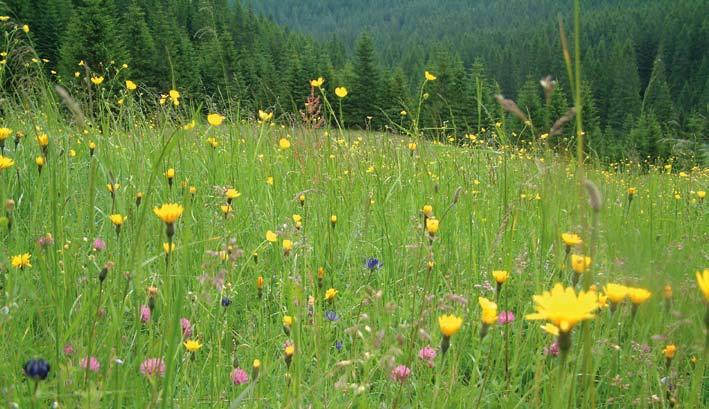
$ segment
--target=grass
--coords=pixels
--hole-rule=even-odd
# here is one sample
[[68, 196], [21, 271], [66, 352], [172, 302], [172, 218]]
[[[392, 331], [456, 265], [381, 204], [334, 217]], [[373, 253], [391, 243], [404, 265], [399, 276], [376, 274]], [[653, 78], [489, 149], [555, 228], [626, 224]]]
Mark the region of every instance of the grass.
[[[695, 192], [706, 190], [709, 172], [699, 167], [680, 173], [667, 167], [628, 162], [609, 167], [585, 163], [585, 177], [596, 185], [603, 199], [595, 232], [579, 221], [593, 219], [592, 208], [579, 205], [577, 162], [537, 140], [520, 148], [483, 143], [481, 137], [463, 146], [418, 141], [415, 152], [408, 148], [411, 139], [384, 133], [289, 129], [277, 125], [228, 122], [216, 128], [199, 121], [194, 130], [182, 130], [185, 116], [163, 116], [153, 120], [128, 118], [130, 133], [104, 119], [102, 130], [67, 125], [55, 111], [28, 114], [10, 109], [3, 125], [26, 134], [16, 148], [9, 138], [4, 152], [16, 165], [0, 172], [0, 199], [16, 201], [1, 230], [0, 267], [2, 283], [0, 333], [6, 342], [0, 353], [0, 396], [5, 406], [44, 407], [55, 401], [66, 407], [552, 407], [669, 407], [671, 399], [686, 407], [706, 405], [707, 393], [703, 384], [705, 308], [693, 274], [707, 266], [707, 205]], [[649, 289], [653, 294], [632, 319], [628, 301], [614, 313], [604, 308], [588, 326], [592, 341], [593, 401], [583, 375], [582, 330], [574, 330], [562, 386], [558, 385], [559, 359], [543, 353], [555, 339], [523, 316], [533, 311], [532, 297], [560, 282], [570, 286], [573, 276], [559, 235], [568, 231], [580, 233], [585, 244], [572, 252], [593, 255], [592, 278], [599, 291], [606, 283], [617, 282]], [[482, 340], [478, 295], [496, 299], [493, 269], [511, 272], [498, 298], [499, 310], [513, 310], [517, 320], [505, 326], [493, 325]], [[452, 313], [465, 319], [444, 357], [439, 353], [432, 368], [416, 356], [423, 346], [440, 347], [438, 315]], [[172, 202], [184, 205], [184, 214], [175, 226], [175, 250], [165, 257], [165, 226], [153, 213], [153, 207]], [[39, 356], [53, 367], [36, 392], [21, 370], [25, 361]], [[143, 360], [156, 357], [165, 358], [165, 377], [144, 377], [139, 370]], [[433, 241], [425, 233], [421, 208], [428, 203], [442, 223]], [[204, 346], [193, 354], [184, 349], [180, 318], [190, 319], [193, 335]], [[39, 173], [34, 158], [42, 153], [34, 139], [41, 132], [50, 136], [46, 163]], [[226, 186], [241, 192], [226, 218], [221, 210]], [[236, 365], [251, 375], [249, 384], [233, 385], [229, 375]], [[403, 383], [391, 380], [390, 371], [400, 363], [413, 371]], [[11, 256], [31, 252], [32, 268], [12, 268]], [[80, 367], [81, 358], [94, 355], [101, 364], [96, 374]], [[679, 350], [668, 369], [661, 349], [673, 342]], [[128, 216], [118, 236], [108, 217], [115, 212]], [[140, 307], [154, 303], [151, 320], [141, 322]], [[287, 367], [283, 346], [290, 339], [296, 348]], [[281, 318], [286, 314], [296, 319], [286, 335]], [[328, 287], [338, 289], [334, 302], [323, 300]], [[365, 269], [368, 258], [378, 258], [382, 268]], [[674, 289], [670, 302], [662, 298], [666, 283]], [[284, 238], [295, 244], [287, 256], [281, 247]], [[106, 241], [102, 252], [91, 249], [96, 238]], [[254, 358], [261, 361], [256, 382], [251, 369]], [[171, 167], [176, 174], [171, 188], [164, 174]], [[265, 240], [268, 229], [279, 234], [275, 244]], [[42, 247], [36, 241], [49, 233], [53, 243]], [[114, 200], [105, 185], [118, 182]], [[324, 312], [335, 310], [339, 320], [330, 322]], [[292, 215], [302, 215], [302, 228], [296, 229]], [[261, 298], [256, 284], [258, 276], [265, 278]], [[288, 149], [278, 148], [281, 137], [292, 142]], [[104, 282], [98, 278], [106, 263], [110, 263]], [[215, 149], [206, 143], [208, 136], [220, 141]], [[141, 205], [136, 207], [136, 193], [143, 192]], [[627, 188], [638, 190], [629, 202]], [[147, 288], [158, 289], [151, 302]], [[97, 144], [91, 156], [88, 142]], [[319, 286], [318, 269], [325, 271]]]

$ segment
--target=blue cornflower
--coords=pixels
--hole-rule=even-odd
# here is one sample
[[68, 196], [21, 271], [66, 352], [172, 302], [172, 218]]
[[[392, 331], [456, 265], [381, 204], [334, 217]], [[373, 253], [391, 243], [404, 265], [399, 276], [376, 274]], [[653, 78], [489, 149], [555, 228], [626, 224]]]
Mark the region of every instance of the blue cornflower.
[[382, 263], [376, 258], [372, 258], [366, 259], [365, 266], [367, 269], [372, 270], [378, 269], [382, 267]]
[[342, 342], [338, 340], [335, 344], [335, 347], [337, 351], [341, 351], [343, 348], [343, 344]]
[[228, 297], [223, 297], [221, 301], [221, 305], [224, 307], [228, 307], [232, 302]]
[[335, 311], [329, 310], [325, 312], [325, 314], [326, 318], [330, 321], [335, 321], [339, 320], [339, 317]]
[[31, 359], [25, 363], [23, 367], [24, 372], [27, 377], [36, 381], [46, 379], [51, 367], [49, 363], [42, 359]]

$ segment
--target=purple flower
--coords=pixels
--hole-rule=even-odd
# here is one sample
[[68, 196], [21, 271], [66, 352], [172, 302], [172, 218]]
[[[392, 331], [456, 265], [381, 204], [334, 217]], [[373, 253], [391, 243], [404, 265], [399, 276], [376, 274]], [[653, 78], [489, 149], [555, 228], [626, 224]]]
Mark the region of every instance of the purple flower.
[[334, 321], [332, 322], [339, 320], [339, 317], [335, 311], [329, 310], [325, 312], [325, 314], [326, 318], [330, 321]]
[[498, 316], [498, 324], [503, 325], [508, 324], [514, 322], [515, 318], [514, 312], [510, 311], [502, 311]]
[[104, 240], [100, 238], [96, 238], [93, 243], [92, 246], [93, 250], [98, 252], [106, 249], [106, 244]]
[[544, 354], [546, 355], [553, 356], [557, 356], [559, 353], [559, 346], [558, 342], [554, 341], [550, 346], [544, 348]]
[[221, 301], [221, 305], [226, 308], [227, 307], [233, 302], [227, 297], [223, 297]]
[[426, 346], [419, 351], [418, 356], [419, 358], [425, 362], [429, 367], [433, 367], [435, 358], [436, 358], [437, 352], [436, 350], [429, 346]]
[[343, 348], [343, 344], [342, 342], [338, 340], [335, 344], [335, 347], [338, 352], [342, 350]]
[[365, 263], [365, 267], [370, 270], [373, 270], [381, 268], [382, 264], [380, 262], [377, 258], [368, 258]]
[[182, 334], [184, 339], [191, 337], [192, 333], [192, 327], [190, 321], [186, 318], [182, 318], [180, 319], [180, 323], [182, 330]]
[[150, 358], [142, 362], [140, 366], [140, 371], [143, 375], [147, 377], [151, 377], [156, 375], [163, 376], [165, 371], [165, 366], [164, 362], [162, 358]]
[[73, 355], [74, 351], [74, 350], [73, 346], [69, 343], [68, 343], [64, 346], [63, 351], [63, 352], [65, 356], [69, 356]]
[[38, 238], [37, 242], [38, 246], [42, 248], [46, 248], [54, 243], [54, 242], [53, 238], [51, 234], [47, 233], [47, 234], [42, 236]]
[[393, 381], [395, 381], [403, 383], [411, 374], [411, 369], [410, 369], [404, 365], [399, 365], [392, 369], [390, 376]]
[[249, 380], [248, 375], [243, 369], [239, 368], [235, 368], [230, 374], [230, 378], [235, 385], [239, 385], [248, 383]]
[[99, 372], [101, 366], [97, 358], [91, 356], [87, 358], [86, 357], [81, 359], [79, 365], [81, 368], [86, 369], [90, 371], [95, 373]]
[[151, 311], [148, 305], [141, 305], [140, 310], [140, 318], [141, 322], [146, 323], [151, 320]]

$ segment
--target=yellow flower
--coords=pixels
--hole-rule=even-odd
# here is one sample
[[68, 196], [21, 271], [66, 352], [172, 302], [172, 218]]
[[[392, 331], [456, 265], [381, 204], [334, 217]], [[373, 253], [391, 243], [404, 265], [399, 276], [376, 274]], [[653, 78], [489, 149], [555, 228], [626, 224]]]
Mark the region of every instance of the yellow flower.
[[4, 127], [2, 128], [0, 128], [0, 141], [3, 141], [9, 137], [12, 133], [12, 129]]
[[704, 199], [706, 195], [706, 192], [704, 191], [697, 191], [696, 194], [700, 199]]
[[705, 301], [709, 302], [709, 269], [704, 269], [703, 272], [696, 271], [696, 277], [698, 285], [705, 298]]
[[93, 76], [91, 77], [91, 81], [94, 85], [98, 86], [102, 84], [104, 80], [104, 77], [102, 76]]
[[294, 223], [298, 223], [302, 221], [302, 216], [298, 214], [294, 214], [292, 217]]
[[31, 261], [31, 253], [24, 253], [22, 254], [16, 255], [11, 258], [11, 263], [13, 267], [21, 270], [25, 268], [32, 268]]
[[675, 344], [668, 344], [662, 351], [666, 359], [673, 359], [677, 351], [677, 348]]
[[457, 333], [460, 329], [463, 322], [463, 318], [452, 315], [441, 315], [438, 319], [440, 330], [444, 337], [450, 337]]
[[479, 304], [482, 310], [482, 314], [481, 319], [484, 324], [488, 325], [492, 325], [496, 323], [498, 318], [497, 313], [497, 304], [484, 297], [479, 297]]
[[673, 295], [673, 289], [671, 285], [670, 284], [666, 284], [663, 288], [663, 297], [666, 299], [671, 299]]
[[0, 155], [0, 171], [12, 167], [15, 163], [12, 159], [4, 156]]
[[137, 88], [137, 87], [136, 83], [130, 80], [126, 80], [125, 82], [126, 88], [127, 90], [132, 91], [136, 90]]
[[634, 196], [637, 192], [637, 189], [635, 187], [631, 187], [627, 189], [627, 193], [629, 197], [630, 197]]
[[284, 239], [282, 243], [282, 247], [285, 253], [287, 254], [292, 250], [293, 246], [292, 240]]
[[220, 126], [225, 118], [225, 117], [217, 113], [212, 113], [207, 116], [207, 120], [210, 125], [215, 127]]
[[598, 294], [598, 303], [599, 309], [607, 308], [608, 306], [608, 296], [605, 294]]
[[160, 207], [155, 207], [153, 210], [156, 216], [162, 221], [167, 224], [174, 224], [182, 215], [184, 208], [180, 204], [168, 203], [163, 205]]
[[580, 236], [574, 233], [562, 233], [561, 237], [563, 242], [564, 242], [567, 247], [576, 246], [582, 244], [583, 242]]
[[428, 205], [424, 205], [422, 209], [422, 213], [427, 217], [429, 217], [429, 218], [433, 216], [433, 208], [432, 206], [427, 204]]
[[288, 149], [292, 146], [291, 145], [290, 141], [286, 138], [281, 138], [279, 141], [279, 149], [284, 150]]
[[231, 205], [229, 204], [223, 204], [225, 205], [221, 205], [220, 208], [221, 211], [225, 216], [229, 214], [232, 210], [233, 209]]
[[188, 352], [193, 353], [199, 350], [202, 346], [202, 345], [199, 341], [195, 340], [186, 340], [183, 345]]
[[255, 369], [259, 369], [261, 365], [261, 361], [258, 359], [254, 359], [252, 366]]
[[273, 243], [277, 241], [278, 237], [278, 235], [272, 231], [270, 230], [269, 229], [266, 233], [266, 237], [265, 235], [267, 241]]
[[426, 220], [426, 229], [429, 234], [429, 235], [434, 236], [438, 233], [439, 227], [439, 220], [431, 218], [430, 218]]
[[594, 292], [581, 292], [577, 295], [573, 287], [566, 288], [561, 284], [557, 283], [550, 292], [546, 291], [541, 295], [534, 295], [533, 298], [537, 312], [526, 316], [526, 320], [546, 320], [558, 327], [561, 332], [568, 333], [579, 322], [590, 319], [595, 317], [594, 312], [598, 307], [597, 298]]
[[291, 345], [286, 346], [284, 352], [286, 356], [287, 357], [291, 357], [294, 355], [295, 351], [295, 346], [291, 344]]
[[46, 162], [44, 156], [40, 155], [35, 158], [35, 162], [37, 166], [42, 167]]
[[344, 98], [348, 95], [348, 91], [346, 87], [342, 86], [344, 87], [337, 87], [335, 88], [335, 92], [336, 96], [340, 98]]
[[310, 81], [310, 84], [312, 87], [319, 88], [324, 84], [325, 80], [323, 77], [320, 77], [316, 79]]
[[294, 319], [293, 317], [288, 315], [284, 315], [282, 319], [282, 321], [283, 325], [287, 327], [291, 327], [294, 321]]
[[414, 152], [417, 148], [417, 144], [412, 142], [413, 143], [409, 143], [407, 146], [409, 150], [409, 151]]
[[334, 214], [330, 216], [330, 221], [332, 225], [335, 225], [337, 222], [337, 216]]
[[163, 242], [163, 250], [166, 255], [174, 251], [176, 246], [175, 243], [173, 243]]
[[22, 29], [24, 33], [28, 33], [30, 32], [30, 28], [29, 25], [26, 24], [22, 26]]
[[338, 293], [337, 289], [331, 288], [327, 290], [325, 294], [325, 300], [329, 301], [334, 300], [334, 299]]
[[619, 284], [609, 283], [603, 288], [604, 292], [607, 296], [610, 301], [615, 304], [618, 304], [623, 302], [627, 296], [628, 292], [628, 288], [626, 286]]
[[188, 131], [189, 131], [195, 128], [196, 124], [196, 122], [193, 118], [190, 122], [182, 126], [183, 130]]
[[47, 135], [43, 133], [41, 134], [39, 134], [36, 138], [36, 140], [40, 147], [47, 147], [49, 143], [49, 139]]
[[128, 218], [120, 214], [112, 214], [108, 216], [113, 225], [118, 226], [120, 226], [124, 224], [124, 223], [127, 219]]
[[226, 190], [225, 195], [228, 201], [229, 200], [230, 201], [241, 196], [241, 193], [235, 189], [234, 188], [230, 188]]
[[173, 168], [168, 168], [164, 175], [168, 179], [173, 179], [175, 176], [175, 169]]
[[434, 81], [438, 78], [436, 76], [428, 71], [425, 71], [424, 75], [427, 82], [428, 81]]
[[258, 113], [259, 120], [262, 122], [266, 122], [270, 121], [273, 117], [273, 113], [272, 112], [268, 112], [261, 110], [259, 110]]
[[266, 182], [267, 185], [272, 186], [274, 182], [274, 178], [272, 176], [268, 176], [270, 177], [267, 177]]
[[180, 103], [179, 100], [181, 97], [181, 95], [179, 91], [173, 89], [169, 91], [169, 96], [174, 106], [179, 106]]
[[628, 289], [628, 296], [633, 304], [639, 305], [647, 301], [651, 297], [652, 293], [646, 289], [640, 288], [632, 288], [632, 287]]
[[407, 116], [407, 111], [403, 110], [401, 111], [400, 112], [400, 116], [404, 117]]
[[579, 274], [584, 272], [590, 267], [591, 263], [591, 259], [590, 257], [573, 254], [571, 257], [571, 264], [574, 271]]
[[494, 278], [498, 284], [503, 284], [507, 281], [509, 277], [509, 273], [507, 271], [501, 270], [497, 270], [492, 272], [492, 274]]

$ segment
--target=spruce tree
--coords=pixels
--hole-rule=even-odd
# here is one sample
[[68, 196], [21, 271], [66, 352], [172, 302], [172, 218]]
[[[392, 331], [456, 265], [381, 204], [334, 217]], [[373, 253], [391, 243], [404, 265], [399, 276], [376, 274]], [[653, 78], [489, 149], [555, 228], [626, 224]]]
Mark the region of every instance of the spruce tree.
[[368, 123], [367, 118], [369, 116], [376, 118], [379, 122], [381, 115], [377, 111], [376, 107], [380, 105], [379, 97], [381, 84], [380, 80], [381, 76], [375, 62], [374, 47], [372, 39], [368, 33], [364, 33], [358, 40], [354, 64], [354, 78], [348, 112], [349, 123], [358, 127], [363, 127]]

